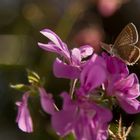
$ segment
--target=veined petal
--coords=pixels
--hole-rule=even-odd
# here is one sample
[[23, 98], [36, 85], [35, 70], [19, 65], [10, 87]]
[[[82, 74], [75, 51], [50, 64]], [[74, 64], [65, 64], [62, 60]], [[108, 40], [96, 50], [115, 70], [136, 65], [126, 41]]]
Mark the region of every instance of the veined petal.
[[52, 116], [52, 125], [55, 130], [59, 135], [64, 136], [72, 132], [73, 133], [74, 133], [77, 140], [107, 140], [108, 137], [107, 132], [108, 124], [111, 120], [112, 118], [112, 114], [110, 110], [101, 106], [95, 104], [90, 102], [87, 101], [89, 100], [77, 100], [73, 101], [67, 93], [62, 93], [61, 95], [63, 98], [63, 106], [62, 110], [59, 111], [54, 113]]
[[[132, 75], [127, 76], [129, 77], [123, 78], [115, 83], [114, 84], [115, 88], [114, 86], [115, 90], [122, 92], [124, 94], [125, 98], [129, 98], [133, 99], [138, 97], [140, 94], [140, 89], [138, 80], [136, 75], [134, 74], [130, 74]], [[116, 96], [120, 96], [118, 94], [118, 92], [115, 92], [117, 93]]]
[[16, 104], [18, 107], [18, 114], [16, 119], [16, 123], [17, 122], [19, 127], [22, 131], [30, 133], [33, 132], [33, 126], [32, 121], [29, 110], [28, 109], [28, 105], [27, 101], [29, 96], [29, 93], [27, 92], [23, 95], [22, 100], [23, 101], [16, 102]]
[[39, 41], [38, 46], [46, 51], [48, 51], [56, 53], [64, 57], [68, 60], [69, 63], [70, 60], [70, 54], [68, 49], [66, 48], [63, 50], [56, 45], [51, 42], [47, 43], [49, 44], [40, 43]]
[[76, 140], [96, 140], [96, 136], [97, 135], [93, 134], [98, 132], [94, 130], [95, 129], [91, 127], [93, 123], [94, 122], [88, 122], [88, 119], [86, 123], [84, 119], [85, 119], [85, 118], [81, 116], [77, 122], [75, 126], [75, 130], [74, 130], [76, 138], [78, 139]]
[[81, 71], [80, 68], [70, 65], [68, 65], [60, 60], [60, 59], [57, 58], [54, 63], [53, 66], [53, 72], [55, 76], [59, 78], [63, 78], [74, 79], [79, 77]]
[[70, 61], [70, 53], [68, 49], [66, 44], [52, 31], [48, 29], [45, 29], [39, 32], [41, 33], [49, 39], [52, 41], [47, 44], [39, 43], [38, 42], [39, 47], [40, 47], [45, 50], [58, 53], [59, 54], [62, 56], [63, 56]]
[[137, 99], [133, 99], [125, 98], [125, 96], [122, 96], [122, 98], [118, 98], [118, 101], [120, 105], [127, 113], [131, 114], [140, 113], [140, 103]]
[[81, 53], [82, 58], [85, 58], [93, 54], [94, 49], [92, 49], [94, 48], [89, 45], [83, 45], [85, 46], [81, 46], [79, 49]]
[[81, 53], [79, 49], [77, 48], [75, 48], [71, 50], [71, 57], [73, 65], [79, 65], [81, 62], [81, 58], [82, 60], [81, 55]]
[[[44, 43], [38, 43], [39, 47], [47, 51], [50, 51], [50, 52], [55, 52], [55, 53], [58, 53], [61, 54], [62, 52], [61, 52], [61, 49], [57, 47], [55, 44], [49, 43], [48, 44], [44, 44]], [[60, 53], [61, 52], [61, 53]]]
[[140, 86], [137, 82], [137, 84], [135, 84], [128, 90], [127, 97], [132, 98], [138, 98], [136, 97], [140, 96]]
[[[112, 118], [112, 114], [110, 110], [104, 107], [97, 105], [93, 103], [87, 103], [87, 108], [85, 108], [86, 104], [83, 109], [84, 109], [82, 113], [81, 111], [78, 118], [77, 116], [77, 120], [75, 124], [75, 131], [74, 131], [76, 136], [78, 140], [106, 140], [108, 136], [107, 132], [108, 124], [111, 120]], [[93, 114], [93, 115], [90, 114], [92, 110]]]
[[52, 31], [48, 29], [44, 29], [41, 31], [39, 32], [41, 33], [49, 39], [57, 46], [60, 48], [63, 48], [63, 43], [61, 39]]
[[121, 90], [128, 88], [131, 88], [133, 86], [134, 82], [135, 79], [133, 78], [135, 78], [133, 74], [129, 75], [128, 77], [124, 78], [123, 78], [119, 80], [115, 83], [115, 88]]

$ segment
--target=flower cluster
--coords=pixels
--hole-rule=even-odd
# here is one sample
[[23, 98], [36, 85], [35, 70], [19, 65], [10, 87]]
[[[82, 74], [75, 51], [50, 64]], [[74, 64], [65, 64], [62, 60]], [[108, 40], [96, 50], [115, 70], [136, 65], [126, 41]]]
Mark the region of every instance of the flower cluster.
[[[114, 56], [111, 56], [104, 53], [101, 56], [96, 54], [91, 46], [87, 45], [76, 48], [69, 50], [67, 46], [55, 33], [48, 29], [45, 29], [40, 32], [50, 40], [48, 44], [38, 43], [39, 47], [47, 51], [56, 53], [58, 56], [55, 60], [53, 66], [53, 71], [54, 75], [58, 78], [63, 78], [70, 79], [72, 83], [70, 88], [70, 92], [65, 91], [59, 95], [63, 98], [63, 104], [62, 108], [58, 109], [53, 98], [53, 95], [46, 92], [42, 85], [40, 84], [38, 75], [34, 73], [31, 79], [31, 86], [36, 88], [40, 96], [40, 100], [42, 108], [45, 112], [51, 115], [51, 123], [53, 128], [57, 134], [63, 137], [71, 133], [74, 135], [77, 140], [106, 140], [108, 137], [108, 126], [111, 121], [113, 116], [112, 111], [112, 107], [115, 103], [119, 105], [126, 113], [132, 114], [140, 112], [140, 102], [136, 99], [140, 94], [139, 82], [137, 77], [135, 73], [130, 74], [126, 64]], [[20, 129], [26, 132], [33, 132], [33, 125], [32, 121], [28, 107], [28, 98], [32, 93], [30, 89], [23, 94], [22, 101], [18, 101], [16, 104], [18, 107], [18, 113], [16, 121]]]

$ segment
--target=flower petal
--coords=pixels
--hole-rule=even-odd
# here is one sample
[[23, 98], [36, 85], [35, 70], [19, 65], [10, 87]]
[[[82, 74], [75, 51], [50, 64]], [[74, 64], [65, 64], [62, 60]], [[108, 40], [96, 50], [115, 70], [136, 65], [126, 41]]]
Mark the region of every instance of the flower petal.
[[81, 71], [80, 68], [70, 65], [68, 65], [60, 60], [60, 59], [57, 58], [54, 63], [53, 66], [53, 72], [56, 77], [61, 78], [74, 79], [79, 77]]
[[[75, 134], [78, 140], [84, 140], [82, 139], [89, 140], [106, 140], [108, 136], [107, 130], [108, 126], [108, 124], [111, 120], [112, 118], [112, 114], [110, 110], [101, 106], [97, 105], [93, 103], [93, 104], [88, 103], [88, 108], [85, 108], [84, 112], [81, 112], [77, 121], [75, 124]], [[94, 112], [94, 115], [90, 115], [91, 111]]]
[[79, 49], [77, 48], [75, 48], [71, 50], [71, 58], [74, 66], [75, 65], [79, 65], [81, 61], [81, 54]]
[[75, 105], [73, 100], [71, 100], [71, 98], [67, 92], [63, 92], [62, 91], [61, 96], [63, 99], [63, 110], [67, 110], [67, 108], [72, 108], [74, 111]]
[[[130, 74], [132, 75], [127, 76], [129, 77], [123, 78], [115, 83], [114, 84], [115, 88], [114, 86], [115, 90], [120, 91], [123, 93], [126, 98], [130, 98], [132, 99], [136, 98], [140, 95], [140, 91], [138, 79], [136, 75], [134, 74]], [[116, 96], [119, 96], [117, 91], [116, 94], [117, 92]]]
[[120, 79], [121, 80], [116, 81], [115, 86], [115, 88], [121, 90], [125, 90], [127, 88], [131, 88], [133, 85], [135, 79], [133, 78], [135, 78], [133, 74], [129, 75], [128, 77]]
[[22, 131], [30, 133], [33, 132], [33, 126], [32, 121], [29, 110], [28, 109], [27, 102], [29, 95], [29, 93], [27, 92], [23, 95], [22, 100], [23, 101], [16, 102], [16, 104], [18, 107], [18, 116], [17, 114], [16, 122], [17, 122], [19, 127]]
[[52, 125], [52, 126], [57, 133], [58, 134], [62, 136], [66, 135], [72, 130], [73, 126], [73, 122], [76, 116], [72, 113], [74, 113], [73, 111], [75, 110], [61, 110], [61, 111], [54, 113], [51, 119]]
[[81, 85], [85, 87], [83, 88], [87, 90], [86, 91], [90, 92], [90, 91], [99, 86], [104, 82], [106, 78], [106, 74], [105, 71], [101, 66], [95, 65], [96, 66], [92, 66], [90, 70], [85, 72], [84, 69], [82, 73], [81, 72], [81, 77], [79, 78], [81, 78], [80, 82], [81, 80]]
[[102, 53], [102, 55], [105, 61], [106, 61], [107, 67], [108, 70], [110, 74], [119, 74], [127, 76], [129, 73], [129, 71], [126, 64], [116, 57], [107, 55], [106, 53]]
[[47, 43], [49, 44], [38, 43], [39, 47], [40, 47], [45, 50], [58, 53], [59, 54], [63, 56], [67, 59], [70, 60], [70, 53], [68, 49], [66, 44], [63, 42], [62, 41], [54, 32], [48, 29], [45, 29], [41, 31], [40, 32], [53, 42]]
[[53, 52], [57, 53], [61, 55], [62, 53], [60, 48], [59, 48], [54, 44], [50, 43], [46, 44], [42, 43], [38, 43], [39, 47], [47, 51]]
[[81, 53], [82, 58], [85, 58], [93, 54], [93, 49], [94, 51], [93, 47], [92, 47], [89, 45], [83, 45], [85, 46], [81, 46], [79, 49]]
[[60, 48], [63, 48], [63, 43], [61, 39], [52, 31], [48, 29], [44, 29], [41, 31], [39, 32], [41, 33], [49, 39], [57, 46]]
[[138, 84], [134, 84], [128, 91], [127, 93], [127, 97], [132, 98], [138, 98], [136, 97], [140, 96], [140, 85]]
[[40, 95], [41, 105], [44, 111], [50, 114], [53, 114], [55, 111], [54, 102], [52, 98], [51, 94], [47, 94], [44, 88], [40, 87], [42, 88], [39, 88]]
[[137, 99], [133, 99], [125, 98], [123, 95], [122, 98], [117, 98], [121, 107], [128, 113], [131, 114], [140, 113], [140, 103]]
[[80, 77], [81, 87], [85, 89], [86, 92], [89, 92], [95, 88], [99, 86], [105, 81], [106, 77], [106, 72], [104, 60], [100, 57], [94, 54], [93, 56], [85, 66], [81, 73]]
[[63, 110], [61, 110], [53, 114], [52, 117], [51, 122], [52, 120], [52, 125], [55, 130], [59, 135], [63, 136], [68, 134], [73, 128], [74, 123], [76, 116], [76, 112], [77, 108], [75, 104], [72, 104], [72, 100], [71, 100], [69, 95], [66, 93], [62, 93], [61, 96], [63, 99]]

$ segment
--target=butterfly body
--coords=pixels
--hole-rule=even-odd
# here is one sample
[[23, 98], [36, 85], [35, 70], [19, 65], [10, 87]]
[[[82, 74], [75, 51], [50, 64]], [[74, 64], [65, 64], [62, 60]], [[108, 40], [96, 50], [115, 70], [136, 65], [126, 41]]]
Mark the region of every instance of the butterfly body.
[[128, 65], [132, 65], [136, 63], [140, 57], [140, 48], [139, 48], [135, 45], [138, 41], [138, 33], [136, 28], [134, 24], [133, 23], [129, 23], [121, 32], [116, 39], [113, 45], [109, 45], [105, 43], [101, 43], [101, 47], [106, 50], [106, 51], [112, 55], [113, 55], [119, 58]]

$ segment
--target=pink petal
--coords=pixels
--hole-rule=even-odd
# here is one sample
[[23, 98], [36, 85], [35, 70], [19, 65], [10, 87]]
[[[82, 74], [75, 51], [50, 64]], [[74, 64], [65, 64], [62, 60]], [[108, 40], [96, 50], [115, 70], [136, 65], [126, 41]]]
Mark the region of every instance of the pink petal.
[[121, 90], [128, 88], [133, 86], [134, 80], [134, 75], [132, 74], [130, 75], [126, 78], [124, 78], [120, 80], [115, 83], [115, 88]]
[[93, 47], [92, 47], [89, 45], [85, 45], [83, 46], [82, 46], [78, 49], [82, 52], [81, 53], [82, 58], [85, 58], [93, 54], [93, 49], [94, 51]]
[[27, 91], [23, 96], [22, 101], [16, 103], [16, 104], [18, 107], [18, 114], [16, 120], [16, 121], [18, 124], [18, 126], [22, 131], [30, 133], [33, 132], [33, 126], [32, 121], [29, 110], [28, 109], [27, 102], [29, 95], [29, 94]]
[[55, 76], [59, 78], [63, 78], [74, 79], [79, 77], [81, 71], [80, 68], [70, 65], [68, 65], [60, 60], [60, 59], [57, 58], [54, 63], [53, 66], [53, 71]]
[[45, 29], [39, 32], [41, 33], [49, 39], [56, 45], [60, 48], [63, 48], [63, 43], [61, 39], [52, 31], [48, 29]]
[[128, 91], [127, 97], [132, 98], [138, 98], [136, 97], [140, 96], [140, 85], [138, 84], [134, 84]]
[[51, 94], [46, 93], [46, 92], [44, 88], [39, 88], [40, 95], [41, 105], [44, 111], [50, 114], [53, 114], [55, 111], [54, 102], [52, 98]]
[[129, 71], [126, 64], [116, 57], [112, 56], [108, 56], [106, 53], [102, 53], [102, 55], [104, 59], [106, 62], [107, 68], [110, 74], [119, 74], [127, 76], [129, 73]]
[[70, 58], [70, 54], [66, 44], [63, 42], [62, 41], [54, 32], [48, 29], [45, 29], [39, 32], [41, 33], [53, 42], [47, 43], [49, 44], [38, 43], [39, 47], [40, 47], [45, 50], [58, 53], [59, 54], [65, 57], [69, 60]]
[[131, 99], [123, 97], [122, 98], [118, 98], [118, 100], [120, 105], [127, 113], [132, 114], [139, 113], [140, 111], [140, 102], [139, 101], [135, 99]]
[[57, 133], [58, 134], [62, 136], [66, 135], [67, 134], [72, 130], [73, 126], [73, 122], [76, 116], [74, 114], [74, 110], [62, 110], [53, 114], [52, 118], [51, 122], [52, 120], [52, 126]]
[[75, 48], [71, 50], [71, 55], [72, 61], [74, 65], [79, 65], [81, 61], [81, 54], [79, 49], [77, 48]]
[[55, 130], [59, 135], [63, 136], [67, 134], [71, 131], [72, 131], [75, 120], [75, 119], [77, 116], [77, 107], [74, 102], [73, 103], [69, 95], [65, 92], [64, 91], [61, 95], [61, 96], [63, 99], [63, 109], [57, 112], [52, 115], [52, 125]]
[[46, 44], [42, 43], [38, 43], [38, 46], [43, 49], [47, 51], [58, 53], [60, 54], [61, 50], [62, 49], [58, 48], [55, 44], [50, 43]]
[[105, 59], [103, 59], [99, 56], [95, 54], [94, 54], [90, 60], [86, 63], [82, 71], [80, 77], [81, 87], [84, 91], [85, 89], [85, 92], [89, 92], [95, 88], [99, 86], [105, 81], [106, 77], [106, 66], [104, 60]]

